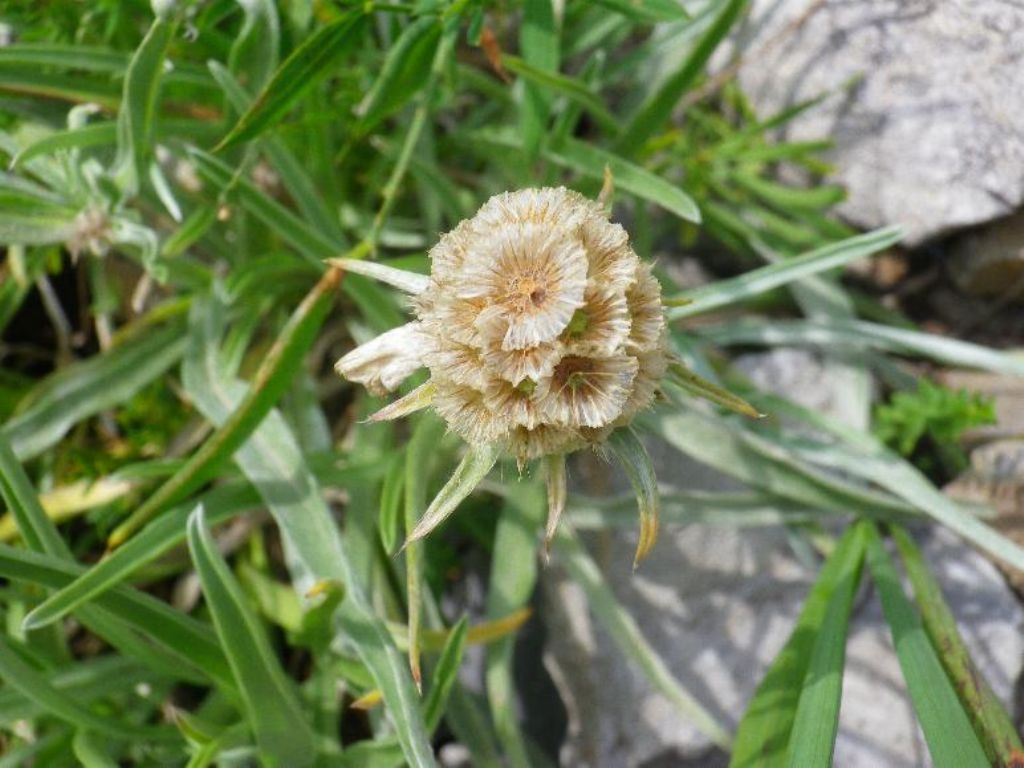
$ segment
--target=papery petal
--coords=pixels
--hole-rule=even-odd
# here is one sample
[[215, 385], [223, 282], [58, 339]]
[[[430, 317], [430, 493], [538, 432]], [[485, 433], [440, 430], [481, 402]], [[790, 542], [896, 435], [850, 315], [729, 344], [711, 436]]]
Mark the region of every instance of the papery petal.
[[447, 423], [449, 428], [469, 443], [475, 445], [492, 443], [507, 435], [512, 425], [504, 415], [494, 413], [485, 403], [483, 393], [472, 388], [449, 381], [437, 381], [433, 404], [435, 410]]
[[518, 385], [525, 379], [536, 381], [550, 376], [563, 354], [562, 343], [553, 342], [526, 349], [507, 351], [496, 345], [491, 345], [483, 351], [483, 358], [490, 373], [514, 385]]
[[649, 264], [640, 263], [637, 270], [635, 283], [625, 292], [631, 316], [630, 346], [641, 351], [651, 350], [657, 346], [662, 333], [666, 327], [661, 298], [661, 288]]
[[540, 421], [540, 413], [530, 388], [516, 386], [505, 380], [496, 379], [489, 382], [484, 394], [484, 401], [489, 409], [509, 422], [509, 426], [524, 426], [528, 428], [534, 428]]
[[420, 322], [411, 322], [383, 334], [356, 348], [337, 361], [334, 369], [348, 380], [362, 384], [371, 392], [379, 395], [393, 391], [410, 375], [424, 365], [422, 354], [428, 341], [423, 335]]
[[624, 292], [589, 284], [585, 296], [584, 306], [576, 312], [562, 337], [568, 353], [580, 356], [603, 356], [615, 354], [629, 337], [631, 326], [631, 318]]
[[543, 382], [543, 388], [538, 390], [540, 406], [545, 422], [563, 426], [582, 427], [603, 427], [612, 423], [620, 414], [629, 396], [638, 366], [637, 359], [624, 355], [606, 358], [565, 357], [556, 367], [550, 380]]

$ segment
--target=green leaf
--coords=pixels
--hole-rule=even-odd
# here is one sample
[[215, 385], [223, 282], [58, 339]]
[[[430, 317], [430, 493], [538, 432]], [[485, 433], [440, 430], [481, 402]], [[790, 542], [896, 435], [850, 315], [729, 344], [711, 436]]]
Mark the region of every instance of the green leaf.
[[[552, 0], [526, 0], [523, 4], [523, 17], [520, 29], [520, 47], [525, 63], [540, 72], [557, 72], [559, 65], [559, 38]], [[535, 158], [543, 140], [547, 126], [551, 107], [550, 99], [545, 90], [528, 81], [525, 85], [522, 102], [519, 113], [519, 121], [524, 150], [530, 160]]]
[[117, 120], [118, 143], [118, 175], [130, 195], [135, 193], [142, 178], [146, 178], [158, 98], [160, 79], [167, 50], [176, 29], [176, 23], [158, 17], [153, 23], [142, 42], [133, 55], [125, 76], [121, 105]]
[[76, 758], [84, 768], [118, 768], [118, 763], [110, 756], [105, 747], [97, 738], [95, 734], [87, 730], [79, 729], [73, 738], [72, 747]]
[[673, 362], [670, 366], [669, 380], [692, 395], [709, 401], [733, 411], [752, 418], [760, 418], [764, 416], [743, 399], [738, 396], [691, 371], [681, 362]]
[[241, 30], [232, 45], [228, 60], [231, 71], [243, 82], [245, 87], [254, 92], [264, 87], [278, 65], [278, 49], [281, 32], [276, 8], [273, 0], [238, 0], [245, 14], [245, 21]]
[[933, 761], [936, 768], [984, 768], [991, 765], [952, 686], [914, 610], [904, 594], [896, 571], [873, 524], [868, 525], [868, 564], [880, 598], [906, 684]]
[[585, 592], [589, 608], [605, 628], [624, 656], [635, 664], [655, 690], [659, 691], [697, 728], [715, 744], [727, 750], [731, 748], [731, 738], [727, 730], [675, 679], [663, 660], [645, 639], [634, 619], [619, 603], [597, 565], [566, 526], [561, 526], [556, 534], [555, 541], [556, 554], [573, 579]]
[[470, 494], [489, 472], [496, 462], [500, 452], [498, 448], [492, 445], [469, 446], [464, 457], [448, 481], [431, 503], [412, 532], [408, 534], [407, 543], [420, 539], [427, 535], [453, 513], [461, 502]]
[[162, 375], [180, 360], [184, 352], [183, 323], [176, 321], [148, 332], [141, 333], [103, 353], [66, 367], [48, 377], [33, 389], [27, 397], [25, 406], [0, 430], [9, 441], [16, 455], [22, 460], [31, 458], [54, 446], [74, 425], [87, 418], [128, 401], [143, 388]]
[[72, 129], [54, 132], [24, 147], [11, 161], [11, 168], [18, 168], [32, 159], [65, 150], [111, 145], [117, 141], [117, 126], [115, 122], [99, 122]]
[[292, 684], [281, 668], [262, 627], [248, 605], [240, 587], [232, 575], [205, 523], [203, 509], [200, 505], [188, 518], [188, 546], [219, 638], [240, 691], [245, 712], [263, 756], [268, 763], [286, 768], [312, 765], [316, 750], [313, 731], [304, 716]]
[[723, 345], [739, 344], [808, 345], [830, 348], [866, 348], [925, 358], [949, 365], [978, 369], [1015, 376], [1024, 376], [1024, 357], [945, 337], [863, 321], [838, 319], [817, 319], [804, 321], [774, 321], [770, 324], [752, 320], [719, 325], [700, 332], [716, 344]]
[[595, 0], [595, 3], [615, 11], [638, 23], [647, 24], [652, 24], [660, 22], [684, 21], [690, 17], [682, 3], [677, 0]]
[[114, 531], [109, 539], [111, 548], [117, 547], [144, 522], [170, 504], [181, 499], [210, 479], [222, 465], [259, 425], [289, 387], [306, 354], [310, 348], [335, 298], [342, 274], [338, 269], [332, 269], [326, 273], [298, 306], [263, 359], [246, 396], [229, 418], [204, 443], [202, 447], [127, 520]]
[[[97, 599], [98, 612], [84, 605], [78, 613], [90, 627], [93, 623], [109, 626], [108, 618], [114, 618], [152, 643], [172, 654], [176, 661], [181, 679], [192, 680], [195, 676], [186, 673], [194, 667], [230, 694], [234, 686], [223, 655], [209, 627], [145, 593], [121, 587], [105, 594]], [[84, 573], [85, 568], [53, 556], [0, 545], [0, 576], [56, 589], [64, 588]], [[105, 628], [93, 629], [101, 637], [105, 636]]]
[[20, 189], [3, 183], [0, 187], [0, 244], [39, 245], [64, 242], [70, 238], [74, 232], [77, 210], [51, 198], [33, 194], [29, 189]]
[[665, 129], [674, 109], [679, 101], [693, 85], [704, 69], [711, 56], [728, 33], [747, 5], [747, 0], [726, 0], [721, 5], [721, 10], [701, 36], [681, 64], [639, 108], [630, 120], [616, 146], [624, 154], [628, 156], [636, 154], [650, 137], [659, 131]]
[[424, 716], [428, 731], [434, 732], [440, 724], [448, 697], [457, 680], [458, 669], [460, 667], [466, 642], [468, 627], [467, 619], [463, 617], [450, 631], [432, 676], [432, 685], [424, 705]]
[[600, 96], [579, 79], [556, 72], [537, 67], [518, 57], [506, 54], [502, 58], [502, 62], [506, 69], [519, 75], [533, 86], [546, 89], [555, 94], [564, 96], [585, 109], [599, 122], [602, 128], [612, 134], [618, 133], [618, 121], [605, 105]]
[[159, 727], [137, 726], [123, 720], [99, 715], [84, 707], [51, 686], [44, 675], [33, 668], [16, 653], [8, 637], [0, 635], [0, 675], [4, 682], [35, 703], [50, 714], [73, 725], [102, 734], [107, 738], [116, 740], [135, 739], [150, 741], [176, 740], [176, 734], [169, 729]]
[[213, 151], [220, 151], [254, 138], [279, 122], [330, 64], [362, 39], [364, 15], [361, 10], [350, 10], [335, 21], [318, 29], [288, 56], [250, 107]]
[[[843, 266], [894, 245], [902, 238], [902, 231], [897, 227], [889, 227], [855, 237], [791, 258], [750, 271], [736, 277], [718, 281], [683, 294], [678, 298], [687, 300], [686, 304], [668, 309], [668, 320], [677, 320], [735, 304], [783, 285]], [[772, 324], [759, 324], [770, 329], [776, 326]]]
[[[730, 762], [730, 768], [782, 768], [786, 765], [791, 732], [797, 717], [798, 706], [810, 707], [801, 703], [805, 685], [819, 682], [807, 674], [813, 660], [819, 657], [819, 670], [829, 650], [822, 644], [822, 628], [831, 617], [833, 598], [844, 583], [848, 588], [858, 570], [866, 548], [866, 536], [861, 526], [849, 526], [821, 570], [805, 601], [799, 618], [786, 644], [778, 654], [759, 685], [740, 722]], [[814, 726], [813, 717], [811, 722], [800, 726], [806, 733], [808, 726]], [[806, 765], [829, 765], [828, 760]]]
[[[616, 187], [641, 199], [655, 204], [687, 221], [699, 223], [701, 214], [692, 198], [680, 189], [664, 179], [618, 156], [579, 140], [567, 138], [556, 147], [547, 149], [542, 154], [544, 158], [562, 167], [568, 168], [595, 179], [603, 181], [606, 166], [612, 173]], [[522, 149], [522, 139], [509, 130], [483, 129], [468, 135], [468, 140], [497, 149]]]
[[33, 550], [63, 557], [70, 557], [70, 551], [52, 523], [47, 517], [39, 502], [36, 492], [24, 470], [14, 453], [8, 438], [0, 432], [0, 492], [9, 511], [16, 523], [18, 530], [26, 544]]
[[[234, 459], [248, 480], [257, 488], [281, 532], [287, 564], [298, 592], [304, 595], [318, 582], [335, 581], [345, 585], [346, 596], [339, 608], [338, 619], [341, 636], [355, 648], [382, 693], [406, 759], [413, 768], [426, 768], [434, 765], [433, 752], [429, 744], [418, 703], [418, 697], [406, 663], [393, 644], [384, 625], [373, 612], [362, 581], [327, 506], [293, 434], [277, 411], [272, 410], [236, 454]], [[223, 424], [245, 396], [246, 388], [241, 382], [225, 376], [219, 365], [217, 340], [223, 323], [223, 306], [211, 301], [194, 303], [191, 318], [191, 337], [183, 368], [183, 384], [199, 410], [214, 424]]]
[[[146, 527], [138, 534], [98, 562], [69, 584], [58, 590], [29, 613], [24, 620], [25, 629], [39, 628], [58, 620], [85, 602], [93, 599], [127, 579], [145, 565], [165, 554], [185, 540], [185, 529], [188, 517], [194, 507], [194, 502], [173, 508]], [[201, 496], [201, 503], [213, 510], [208, 517], [211, 524], [223, 522], [261, 504], [258, 495], [248, 487], [226, 483]]]
[[788, 765], [792, 768], [831, 765], [838, 725], [846, 644], [850, 613], [861, 575], [861, 562], [865, 545], [864, 524], [854, 525], [852, 552], [843, 559], [832, 593], [817, 633], [794, 717], [788, 752]]
[[1011, 755], [1024, 752], [1019, 734], [1003, 706], [973, 662], [957, 628], [956, 621], [921, 553], [906, 530], [894, 525], [890, 531], [901, 555], [921, 612], [924, 626], [934, 648], [941, 650], [937, 655], [954, 687], [991, 764], [996, 765], [1011, 765]]
[[361, 119], [357, 130], [361, 133], [369, 133], [384, 119], [398, 110], [423, 88], [430, 76], [431, 66], [442, 32], [442, 26], [436, 18], [424, 17], [409, 24], [390, 47], [379, 74], [370, 90], [356, 110]]

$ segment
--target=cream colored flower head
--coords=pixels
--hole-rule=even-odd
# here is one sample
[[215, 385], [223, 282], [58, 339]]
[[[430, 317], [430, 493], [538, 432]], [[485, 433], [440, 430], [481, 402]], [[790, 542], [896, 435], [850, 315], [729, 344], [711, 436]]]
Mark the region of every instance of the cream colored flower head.
[[431, 251], [430, 278], [367, 263], [346, 262], [345, 267], [369, 274], [413, 293], [417, 319], [354, 350], [337, 363], [338, 372], [378, 393], [394, 390], [409, 374], [424, 366], [431, 372], [428, 384], [381, 412], [381, 419], [400, 415], [430, 403], [454, 431], [472, 445], [498, 445], [522, 463], [545, 455], [561, 454], [603, 441], [614, 428], [628, 424], [637, 412], [651, 405], [669, 363], [660, 287], [651, 270], [631, 249], [625, 229], [610, 221], [603, 206], [565, 188], [539, 188], [495, 195], [471, 218], [443, 236]]

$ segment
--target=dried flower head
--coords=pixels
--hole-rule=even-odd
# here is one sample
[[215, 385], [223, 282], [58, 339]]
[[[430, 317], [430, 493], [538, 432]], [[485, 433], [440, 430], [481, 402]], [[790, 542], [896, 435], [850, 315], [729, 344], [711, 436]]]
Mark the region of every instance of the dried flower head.
[[653, 400], [667, 364], [665, 327], [658, 283], [632, 249], [623, 228], [609, 221], [603, 206], [564, 188], [543, 188], [501, 194], [490, 199], [474, 217], [443, 236], [431, 252], [432, 274], [413, 300], [418, 320], [344, 356], [336, 367], [341, 374], [376, 391], [395, 389], [403, 377], [423, 365], [429, 368], [439, 411], [451, 429], [472, 444], [498, 442], [522, 463], [550, 453], [561, 453], [603, 440], [609, 429], [626, 424]]
[[[628, 426], [636, 414], [652, 404], [670, 364], [660, 287], [649, 266], [638, 259], [623, 228], [610, 221], [604, 206], [566, 188], [540, 188], [494, 195], [474, 216], [443, 236], [431, 251], [431, 275], [427, 277], [368, 262], [340, 260], [341, 267], [380, 279], [412, 294], [417, 319], [351, 351], [337, 362], [337, 372], [377, 393], [394, 390], [409, 375], [423, 366], [431, 371], [428, 382], [375, 415], [375, 419], [395, 418], [429, 405], [471, 446], [471, 454], [456, 473], [459, 478], [474, 465], [482, 478], [501, 452], [509, 452], [520, 464], [543, 457], [547, 467], [550, 503], [549, 540], [564, 504], [564, 453], [604, 443], [617, 428]], [[653, 543], [656, 524], [656, 493], [651, 491], [645, 519], [649, 529], [641, 531], [641, 555]], [[413, 538], [435, 526], [468, 491], [437, 513], [429, 509]], [[650, 464], [638, 441], [624, 448], [611, 445], [624, 460]]]

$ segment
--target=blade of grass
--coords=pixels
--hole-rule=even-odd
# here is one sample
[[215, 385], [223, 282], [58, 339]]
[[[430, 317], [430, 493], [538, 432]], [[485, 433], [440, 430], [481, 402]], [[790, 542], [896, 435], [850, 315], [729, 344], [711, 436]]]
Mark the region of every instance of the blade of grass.
[[243, 142], [251, 140], [278, 123], [333, 61], [354, 46], [362, 37], [365, 16], [361, 8], [345, 12], [339, 19], [319, 28], [290, 54], [252, 104], [213, 151], [219, 152]]
[[958, 695], [991, 764], [995, 766], [1012, 766], [1012, 756], [1024, 753], [1024, 748], [1016, 728], [999, 700], [973, 662], [958, 630], [956, 621], [921, 553], [906, 530], [894, 525], [891, 533], [901, 555], [921, 612], [924, 627], [941, 662]]
[[804, 686], [808, 679], [808, 671], [834, 596], [844, 577], [857, 571], [864, 555], [867, 540], [863, 528], [850, 525], [839, 540], [832, 554], [823, 566], [808, 595], [792, 633], [760, 683], [745, 711], [738, 727], [729, 767], [737, 768], [783, 768], [787, 763], [787, 753]]
[[476, 487], [487, 474], [497, 461], [500, 452], [497, 447], [491, 445], [469, 446], [465, 455], [446, 484], [435, 497], [406, 540], [406, 545], [426, 536], [452, 514], [458, 506]]
[[895, 568], [884, 548], [881, 538], [873, 524], [869, 524], [867, 558], [869, 567], [880, 598], [906, 684], [933, 761], [937, 768], [984, 768], [990, 764], [965, 712], [915, 612], [904, 594]]
[[557, 95], [562, 95], [582, 107], [601, 125], [602, 129], [614, 136], [618, 130], [618, 121], [605, 105], [598, 94], [594, 92], [584, 83], [578, 79], [561, 73], [540, 68], [516, 56], [506, 54], [502, 56], [502, 63], [509, 71], [519, 75], [534, 87], [546, 89]]
[[247, 718], [265, 759], [272, 764], [300, 768], [313, 764], [316, 753], [313, 731], [305, 719], [293, 686], [281, 668], [263, 628], [250, 608], [242, 591], [219, 552], [216, 544], [206, 525], [203, 509], [200, 505], [189, 517], [187, 534], [189, 549], [213, 621], [239, 689]]
[[816, 319], [803, 321], [774, 321], [770, 324], [752, 321], [743, 321], [716, 326], [698, 331], [714, 343], [720, 345], [751, 344], [779, 346], [808, 345], [830, 348], [867, 348], [929, 359], [949, 365], [973, 368], [1015, 376], [1024, 376], [1024, 358], [955, 339], [863, 321], [836, 319]]
[[747, 272], [734, 278], [719, 281], [680, 295], [689, 303], [668, 309], [668, 320], [677, 320], [731, 305], [794, 281], [840, 267], [894, 245], [902, 238], [902, 231], [897, 227], [890, 227], [854, 237], [805, 254]]
[[[259, 492], [281, 531], [287, 564], [297, 591], [305, 596], [316, 583], [334, 580], [345, 585], [346, 595], [336, 614], [343, 637], [352, 645], [380, 688], [408, 763], [415, 768], [425, 768], [435, 765], [419, 707], [417, 694], [406, 663], [389, 638], [386, 628], [371, 608], [365, 588], [336, 525], [292, 433], [278, 412], [272, 410], [234, 457], [240, 469]], [[224, 377], [219, 367], [217, 340], [223, 325], [223, 306], [211, 302], [196, 302], [192, 307], [190, 341], [183, 368], [183, 384], [201, 412], [215, 424], [223, 424], [245, 395], [246, 389], [241, 382]]]
[[866, 541], [863, 522], [854, 525], [851, 547], [853, 554], [843, 559], [832, 593], [817, 633], [793, 719], [793, 727], [789, 738], [788, 763], [790, 768], [831, 765], [838, 726], [846, 645], [850, 614], [855, 594], [861, 578], [861, 563]]
[[[541, 72], [557, 72], [560, 58], [559, 38], [552, 0], [525, 0], [523, 7], [523, 16], [519, 37], [520, 49], [524, 60], [528, 65]], [[544, 137], [550, 115], [551, 103], [547, 92], [532, 82], [526, 81], [519, 113], [519, 128], [527, 158], [531, 161], [535, 159]]]

